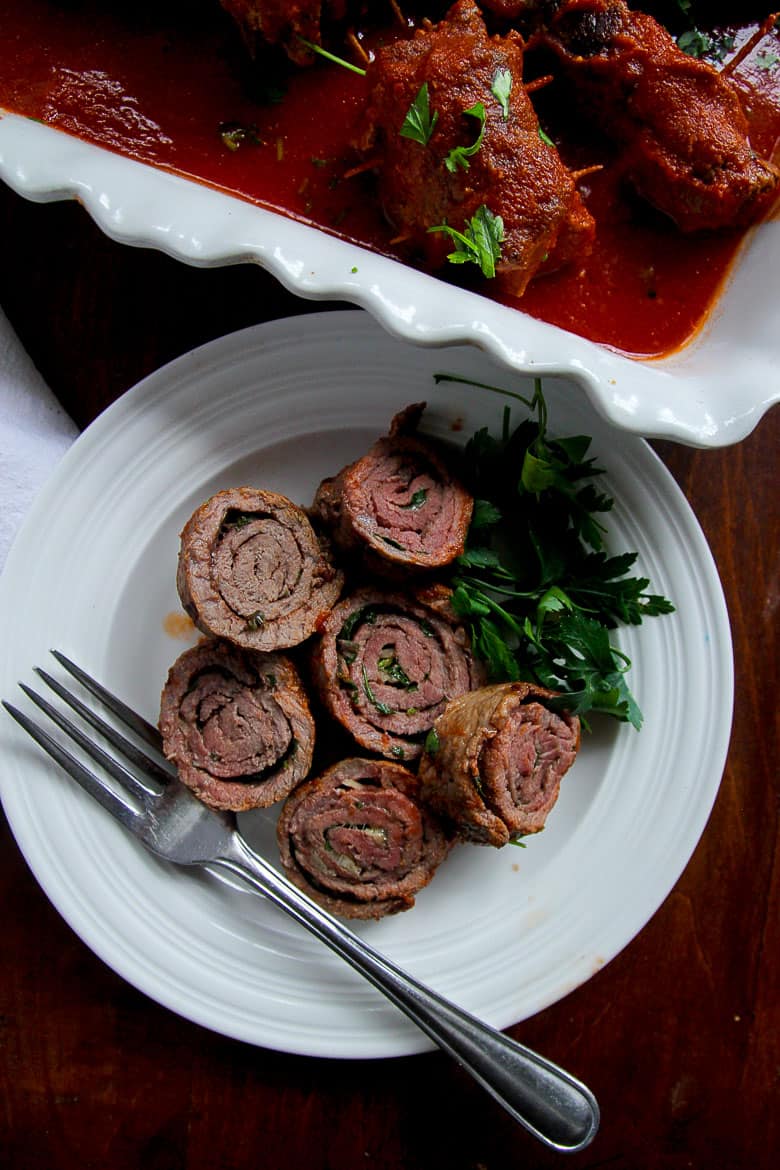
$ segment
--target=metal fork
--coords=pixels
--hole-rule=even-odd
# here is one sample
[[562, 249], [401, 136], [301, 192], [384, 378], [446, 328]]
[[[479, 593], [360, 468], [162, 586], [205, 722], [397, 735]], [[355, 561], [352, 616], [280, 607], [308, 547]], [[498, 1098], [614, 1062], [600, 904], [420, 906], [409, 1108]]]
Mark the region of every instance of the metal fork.
[[60, 664], [159, 756], [157, 760], [114, 728], [48, 672], [35, 668], [41, 679], [135, 768], [134, 772], [96, 743], [84, 730], [29, 687], [20, 683], [24, 693], [118, 785], [114, 787], [98, 772], [87, 767], [25, 713], [5, 701], [2, 706], [69, 775], [154, 854], [178, 865], [216, 867], [230, 872], [277, 905], [349, 963], [411, 1019], [432, 1040], [475, 1078], [516, 1120], [545, 1145], [559, 1152], [575, 1152], [589, 1145], [599, 1126], [599, 1108], [589, 1088], [558, 1066], [482, 1022], [416, 980], [370, 946], [291, 883], [282, 874], [251, 849], [238, 831], [234, 815], [209, 810], [176, 777], [174, 768], [162, 757], [160, 732], [61, 653], [51, 651]]

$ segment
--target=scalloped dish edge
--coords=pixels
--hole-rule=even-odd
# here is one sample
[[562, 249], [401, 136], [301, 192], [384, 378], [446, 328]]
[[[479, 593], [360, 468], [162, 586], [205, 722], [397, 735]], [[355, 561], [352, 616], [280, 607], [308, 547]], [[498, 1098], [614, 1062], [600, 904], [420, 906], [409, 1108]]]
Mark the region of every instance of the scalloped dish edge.
[[82, 204], [102, 231], [118, 243], [155, 248], [184, 263], [204, 267], [257, 262], [292, 292], [308, 300], [341, 300], [367, 310], [391, 335], [419, 346], [475, 345], [514, 373], [568, 379], [582, 389], [598, 413], [620, 429], [648, 437], [669, 439], [693, 446], [722, 447], [745, 439], [780, 396], [780, 335], [776, 326], [777, 272], [780, 268], [780, 220], [774, 218], [751, 229], [719, 298], [704, 325], [685, 347], [666, 357], [648, 360], [629, 357], [442, 281], [302, 223], [184, 177], [143, 164], [21, 116], [0, 111], [0, 178], [20, 196], [39, 203], [73, 198]]

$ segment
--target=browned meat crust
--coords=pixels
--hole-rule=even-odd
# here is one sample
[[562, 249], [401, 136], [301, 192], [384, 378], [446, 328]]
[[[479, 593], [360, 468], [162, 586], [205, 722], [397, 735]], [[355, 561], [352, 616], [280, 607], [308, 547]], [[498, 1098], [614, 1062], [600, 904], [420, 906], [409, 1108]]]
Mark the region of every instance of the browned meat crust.
[[453, 839], [419, 800], [420, 780], [401, 766], [390, 762], [352, 758], [336, 764], [320, 776], [305, 782], [286, 800], [278, 823], [277, 834], [282, 863], [291, 880], [330, 912], [349, 918], [376, 918], [410, 909], [418, 891], [428, 884], [450, 848]]
[[307, 699], [294, 666], [284, 655], [245, 651], [221, 641], [204, 641], [181, 655], [171, 668], [162, 694], [159, 725], [166, 757], [176, 765], [180, 778], [203, 802], [215, 808], [238, 811], [267, 806], [285, 798], [311, 769], [315, 730]]
[[[461, 231], [483, 205], [503, 219], [504, 239], [496, 274], [509, 290], [518, 296], [543, 265], [546, 271], [589, 252], [596, 227], [555, 147], [540, 137], [538, 118], [522, 83], [523, 43], [516, 31], [504, 37], [488, 37], [481, 15], [472, 0], [458, 0], [441, 23], [420, 28], [414, 36], [379, 49], [366, 74], [370, 92], [365, 118], [365, 129], [356, 146], [377, 164], [381, 197], [387, 216], [434, 269], [445, 264], [454, 246], [446, 234], [429, 230], [442, 223]], [[430, 110], [439, 116], [427, 145], [400, 135], [405, 119], [423, 84], [427, 84]], [[452, 174], [445, 164], [452, 148], [472, 146], [478, 123], [464, 113], [481, 101], [485, 111], [484, 137], [479, 150], [467, 159], [468, 169], [457, 166]], [[507, 117], [492, 90], [499, 72], [512, 74]]]
[[709, 63], [682, 53], [669, 33], [648, 14], [631, 11], [622, 0], [560, 0], [540, 7], [548, 16], [538, 38], [556, 54], [572, 84], [579, 103], [608, 135], [622, 145], [626, 178], [648, 202], [671, 217], [683, 232], [749, 224], [765, 214], [778, 193], [780, 180], [777, 170], [754, 154], [749, 140], [747, 123], [735, 85]]
[[449, 470], [437, 447], [413, 434], [426, 404], [422, 403], [407, 408], [393, 419], [388, 437], [378, 440], [366, 455], [320, 485], [312, 508], [329, 530], [336, 545], [347, 552], [372, 552], [371, 567], [381, 573], [383, 561], [410, 568], [430, 569], [445, 566], [463, 552], [474, 501]]
[[561, 779], [574, 761], [579, 745], [580, 731], [579, 720], [567, 713], [554, 713], [547, 704], [555, 692], [523, 682], [492, 685], [452, 700], [434, 724], [434, 741], [422, 756], [419, 769], [424, 801], [438, 814], [453, 823], [464, 837], [480, 843], [503, 847], [512, 838], [541, 831], [558, 796]]
[[348, 0], [265, 0], [221, 0], [222, 6], [236, 21], [250, 49], [254, 50], [254, 38], [259, 35], [267, 44], [283, 46], [290, 59], [299, 65], [310, 64], [315, 57], [301, 41], [301, 37], [314, 44], [321, 44], [321, 21], [326, 18], [343, 19]]
[[365, 749], [405, 763], [420, 756], [423, 741], [434, 720], [442, 713], [448, 700], [479, 685], [483, 679], [482, 667], [472, 657], [466, 632], [444, 605], [445, 588], [407, 595], [365, 587], [337, 605], [327, 619], [313, 653], [314, 678], [325, 707]]
[[182, 532], [176, 585], [183, 605], [199, 629], [212, 636], [225, 638], [245, 648], [267, 651], [296, 646], [308, 638], [338, 599], [344, 579], [330, 560], [327, 544], [319, 539], [304, 511], [277, 493], [245, 487], [223, 491], [208, 499], [193, 515]]

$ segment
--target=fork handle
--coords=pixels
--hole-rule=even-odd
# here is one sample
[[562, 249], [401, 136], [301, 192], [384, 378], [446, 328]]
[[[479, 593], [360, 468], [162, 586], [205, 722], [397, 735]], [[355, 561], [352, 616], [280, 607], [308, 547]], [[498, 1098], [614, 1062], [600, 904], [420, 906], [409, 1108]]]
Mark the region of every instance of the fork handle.
[[599, 1128], [599, 1109], [594, 1096], [584, 1084], [550, 1061], [494, 1029], [417, 981], [365, 942], [296, 887], [248, 846], [240, 834], [234, 833], [227, 854], [211, 862], [229, 870], [262, 893], [342, 957], [418, 1025], [424, 1033], [472, 1075], [520, 1124], [547, 1146], [561, 1152], [576, 1152], [589, 1144]]

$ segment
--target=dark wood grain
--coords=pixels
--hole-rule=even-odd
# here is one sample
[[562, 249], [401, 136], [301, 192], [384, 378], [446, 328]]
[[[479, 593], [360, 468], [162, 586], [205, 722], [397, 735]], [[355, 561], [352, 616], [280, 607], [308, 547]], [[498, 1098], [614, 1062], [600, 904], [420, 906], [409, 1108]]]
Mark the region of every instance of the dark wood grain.
[[[590, 1149], [566, 1160], [572, 1168], [759, 1170], [775, 1165], [780, 1152], [777, 801], [778, 412], [772, 413], [741, 445], [716, 452], [655, 444], [701, 520], [721, 574], [733, 626], [737, 687], [732, 743], [721, 791], [703, 838], [678, 885], [639, 936], [589, 983], [511, 1032], [580, 1075], [596, 1091], [603, 1113], [602, 1130]], [[380, 1062], [340, 1062], [293, 1057], [233, 1042], [181, 1020], [124, 983], [87, 949], [47, 903], [4, 824], [0, 863], [0, 1091], [0, 1165], [18, 1170], [264, 1170], [268, 1168], [450, 1170], [507, 1170], [558, 1165], [448, 1061], [438, 1054]], [[323, 308], [294, 298], [256, 267], [192, 270], [159, 254], [118, 246], [102, 236], [75, 204], [32, 205], [1, 189], [0, 303], [54, 391], [82, 426], [143, 375], [191, 347], [255, 321]]]

